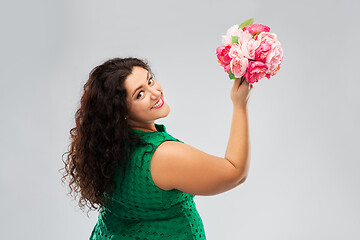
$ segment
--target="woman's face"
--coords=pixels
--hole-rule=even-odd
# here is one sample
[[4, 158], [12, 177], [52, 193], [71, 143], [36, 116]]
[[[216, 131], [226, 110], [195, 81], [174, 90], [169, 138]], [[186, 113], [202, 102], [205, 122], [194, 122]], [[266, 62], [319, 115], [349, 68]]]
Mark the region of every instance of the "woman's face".
[[127, 120], [131, 128], [137, 127], [150, 129], [155, 130], [154, 121], [157, 119], [165, 117], [169, 114], [170, 108], [164, 100], [164, 98], [161, 85], [155, 80], [147, 70], [141, 67], [135, 66], [132, 71], [132, 74], [127, 77], [124, 83], [124, 85], [127, 91], [127, 95], [128, 113]]

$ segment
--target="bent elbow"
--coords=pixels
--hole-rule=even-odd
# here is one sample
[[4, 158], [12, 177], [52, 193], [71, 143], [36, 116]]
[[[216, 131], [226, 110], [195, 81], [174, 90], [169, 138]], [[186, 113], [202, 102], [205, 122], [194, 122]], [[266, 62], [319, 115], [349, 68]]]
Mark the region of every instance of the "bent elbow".
[[238, 183], [237, 186], [245, 182], [247, 178], [247, 176], [243, 177]]

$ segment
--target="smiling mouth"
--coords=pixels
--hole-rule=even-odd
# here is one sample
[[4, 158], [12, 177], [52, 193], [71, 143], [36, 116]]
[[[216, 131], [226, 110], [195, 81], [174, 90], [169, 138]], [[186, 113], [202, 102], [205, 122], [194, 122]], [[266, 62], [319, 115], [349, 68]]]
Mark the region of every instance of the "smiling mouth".
[[163, 106], [164, 102], [162, 98], [160, 98], [157, 102], [152, 108], [153, 109], [157, 109]]

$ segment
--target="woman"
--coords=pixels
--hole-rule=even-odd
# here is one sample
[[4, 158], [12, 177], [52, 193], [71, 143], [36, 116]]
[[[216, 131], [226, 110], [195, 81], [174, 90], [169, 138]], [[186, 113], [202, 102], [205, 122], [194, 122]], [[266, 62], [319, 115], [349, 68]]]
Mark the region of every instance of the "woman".
[[62, 180], [69, 178], [70, 191], [75, 197], [79, 196], [79, 204], [81, 208], [85, 207], [100, 210], [98, 220], [89, 239], [206, 239], [204, 227], [193, 200], [194, 195], [215, 195], [232, 189], [245, 181], [249, 168], [249, 144], [247, 110], [247, 104], [252, 85], [244, 81], [240, 86], [240, 79], [236, 79], [231, 90], [231, 97], [233, 104], [233, 115], [229, 140], [224, 159], [210, 155], [186, 144], [168, 134], [164, 125], [155, 123], [155, 120], [165, 117], [169, 114], [170, 109], [166, 102], [162, 87], [154, 78], [148, 65], [137, 58], [114, 58], [94, 68], [89, 75], [89, 79], [85, 85], [80, 107], [76, 113], [76, 127], [70, 131], [72, 141], [65, 162], [65, 172]]

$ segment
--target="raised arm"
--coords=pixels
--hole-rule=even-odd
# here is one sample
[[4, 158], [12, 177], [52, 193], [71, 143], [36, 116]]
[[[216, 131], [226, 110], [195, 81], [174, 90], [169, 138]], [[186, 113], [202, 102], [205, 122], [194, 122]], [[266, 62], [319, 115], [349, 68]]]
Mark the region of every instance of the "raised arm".
[[184, 143], [173, 141], [164, 141], [155, 151], [151, 161], [151, 173], [155, 185], [164, 190], [177, 189], [184, 192], [195, 195], [215, 195], [230, 190], [245, 181], [249, 170], [250, 154], [249, 131], [248, 127], [247, 104], [252, 85], [245, 81], [239, 86], [240, 79], [235, 79], [231, 92], [231, 98], [233, 102], [233, 115], [231, 125], [229, 140], [224, 158], [213, 156]]

